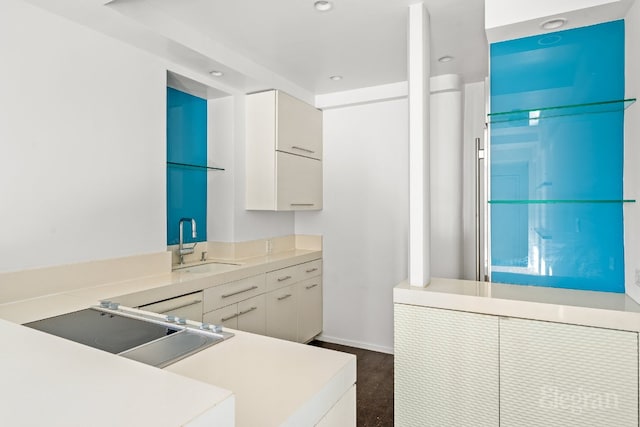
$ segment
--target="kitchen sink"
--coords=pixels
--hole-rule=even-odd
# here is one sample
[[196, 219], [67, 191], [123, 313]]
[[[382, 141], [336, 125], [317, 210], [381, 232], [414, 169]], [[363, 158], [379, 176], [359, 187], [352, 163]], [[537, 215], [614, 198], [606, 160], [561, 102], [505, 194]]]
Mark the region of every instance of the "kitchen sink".
[[25, 326], [150, 365], [162, 368], [232, 337], [234, 334], [223, 331], [221, 327], [198, 323], [196, 327], [185, 319], [137, 310], [106, 301], [104, 305], [90, 308], [25, 324]]

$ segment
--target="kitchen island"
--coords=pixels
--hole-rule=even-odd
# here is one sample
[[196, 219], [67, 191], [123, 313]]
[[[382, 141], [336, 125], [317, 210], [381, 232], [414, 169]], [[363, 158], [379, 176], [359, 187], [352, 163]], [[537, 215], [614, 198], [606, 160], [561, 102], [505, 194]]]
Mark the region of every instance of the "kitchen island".
[[227, 426], [341, 426], [355, 425], [355, 396], [356, 362], [352, 355], [234, 330], [234, 337], [161, 369], [152, 367], [21, 326], [21, 324], [86, 308], [103, 299], [122, 300], [132, 305], [152, 295], [156, 298], [169, 297], [219, 283], [256, 274], [295, 262], [303, 262], [320, 257], [321, 251], [293, 250], [285, 253], [243, 261], [237, 265], [211, 264], [212, 268], [188, 269], [82, 288], [69, 289], [0, 304], [0, 332], [4, 338], [3, 347], [11, 350], [2, 352], [0, 369], [3, 380], [0, 408], [0, 424], [66, 426], [80, 425]]
[[404, 426], [421, 426], [425, 418], [439, 425], [511, 425], [638, 426], [639, 394], [638, 347], [640, 327], [640, 306], [624, 294], [434, 278], [427, 287], [413, 287], [404, 282], [394, 288], [395, 385], [395, 422]]

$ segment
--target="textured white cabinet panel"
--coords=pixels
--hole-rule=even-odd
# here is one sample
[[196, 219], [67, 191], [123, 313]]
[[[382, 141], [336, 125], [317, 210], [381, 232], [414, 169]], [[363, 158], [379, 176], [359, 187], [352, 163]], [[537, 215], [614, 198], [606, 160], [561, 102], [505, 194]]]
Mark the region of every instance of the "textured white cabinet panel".
[[499, 426], [499, 416], [498, 317], [399, 304], [394, 304], [394, 317], [395, 341], [394, 349], [395, 367], [395, 425], [404, 427], [415, 426], [423, 427], [428, 426]]
[[546, 426], [578, 427], [595, 426], [638, 426], [638, 334], [633, 332], [510, 318], [500, 318], [500, 414], [501, 426], [509, 427]]

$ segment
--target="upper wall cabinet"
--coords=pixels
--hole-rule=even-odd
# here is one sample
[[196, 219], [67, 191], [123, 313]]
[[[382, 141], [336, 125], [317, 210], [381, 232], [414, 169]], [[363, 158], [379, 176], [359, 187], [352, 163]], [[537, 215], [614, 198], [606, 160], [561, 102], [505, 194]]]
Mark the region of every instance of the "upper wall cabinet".
[[283, 211], [302, 210], [322, 210], [322, 112], [310, 105], [277, 90], [271, 90], [247, 95], [246, 104], [246, 209]]

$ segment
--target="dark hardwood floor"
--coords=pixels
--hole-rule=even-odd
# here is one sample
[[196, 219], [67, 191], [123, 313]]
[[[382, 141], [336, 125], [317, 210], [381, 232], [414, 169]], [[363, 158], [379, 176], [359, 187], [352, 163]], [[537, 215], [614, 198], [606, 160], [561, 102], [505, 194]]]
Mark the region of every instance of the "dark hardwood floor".
[[357, 427], [384, 427], [393, 426], [393, 419], [394, 415], [393, 402], [394, 381], [393, 370], [394, 366], [393, 355], [351, 347], [318, 341], [311, 341], [311, 345], [349, 353], [356, 355], [357, 359]]

